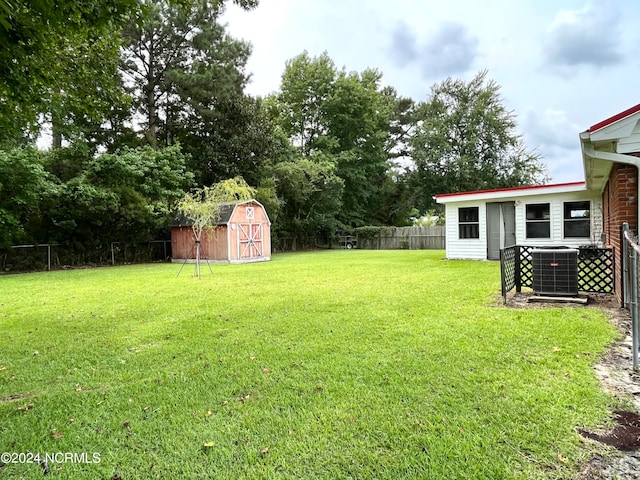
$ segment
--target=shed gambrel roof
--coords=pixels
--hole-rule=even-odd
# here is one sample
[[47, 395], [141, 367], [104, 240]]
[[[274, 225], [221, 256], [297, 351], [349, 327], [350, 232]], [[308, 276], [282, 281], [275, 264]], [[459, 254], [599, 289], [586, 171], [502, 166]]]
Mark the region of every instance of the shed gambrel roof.
[[[238, 205], [249, 204], [255, 204], [264, 208], [262, 204], [256, 200], [252, 199], [251, 200], [247, 200], [235, 202], [227, 202], [220, 204], [220, 218], [216, 225], [228, 225], [235, 209]], [[192, 223], [190, 219], [187, 218], [183, 215], [178, 213], [174, 218], [171, 227], [191, 227]]]

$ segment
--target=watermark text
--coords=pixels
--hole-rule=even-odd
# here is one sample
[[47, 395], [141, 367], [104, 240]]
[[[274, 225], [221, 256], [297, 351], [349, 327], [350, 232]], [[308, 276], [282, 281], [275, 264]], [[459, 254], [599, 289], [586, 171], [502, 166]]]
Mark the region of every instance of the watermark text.
[[62, 464], [66, 463], [87, 464], [96, 464], [101, 462], [101, 454], [97, 452], [48, 452], [44, 453], [30, 452], [2, 452], [0, 455], [0, 464], [26, 464], [30, 463], [45, 464]]

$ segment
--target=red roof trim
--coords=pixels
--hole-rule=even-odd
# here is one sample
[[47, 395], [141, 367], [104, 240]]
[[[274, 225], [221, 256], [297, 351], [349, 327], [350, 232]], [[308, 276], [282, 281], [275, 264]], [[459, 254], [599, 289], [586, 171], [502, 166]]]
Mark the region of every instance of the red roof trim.
[[591, 133], [610, 125], [616, 122], [634, 114], [640, 111], [640, 103], [626, 110], [604, 120], [591, 126], [588, 130]]
[[548, 188], [564, 187], [575, 186], [584, 186], [586, 182], [582, 181], [575, 181], [577, 182], [572, 182], [553, 184], [538, 185], [530, 186], [512, 187], [496, 189], [491, 189], [474, 191], [464, 192], [460, 192], [444, 194], [440, 194], [436, 195], [436, 198], [441, 198], [458, 196], [474, 194], [506, 192], [510, 191], [533, 190]]

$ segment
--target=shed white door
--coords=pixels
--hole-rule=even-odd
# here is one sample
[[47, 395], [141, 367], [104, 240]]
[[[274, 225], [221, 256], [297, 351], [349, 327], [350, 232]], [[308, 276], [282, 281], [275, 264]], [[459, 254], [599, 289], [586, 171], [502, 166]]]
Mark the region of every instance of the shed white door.
[[487, 203], [487, 259], [492, 260], [496, 260], [500, 258], [500, 249], [510, 246], [515, 245], [515, 202], [502, 202], [500, 203]]
[[238, 245], [239, 259], [248, 259], [259, 258], [263, 256], [263, 224], [259, 223], [246, 223], [244, 224], [238, 224], [239, 229], [238, 234]]

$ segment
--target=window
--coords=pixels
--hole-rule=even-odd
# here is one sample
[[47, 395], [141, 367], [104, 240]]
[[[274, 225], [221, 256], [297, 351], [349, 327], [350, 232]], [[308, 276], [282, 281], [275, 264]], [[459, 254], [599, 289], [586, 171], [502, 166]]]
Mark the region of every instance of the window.
[[530, 204], [526, 205], [526, 238], [550, 238], [550, 205], [548, 202], [543, 204]]
[[459, 239], [479, 239], [479, 207], [458, 208], [459, 226]]
[[579, 201], [577, 202], [564, 202], [564, 238], [590, 238], [590, 201]]
[[250, 207], [248, 206], [245, 211], [246, 215], [246, 219], [254, 219], [254, 207]]

